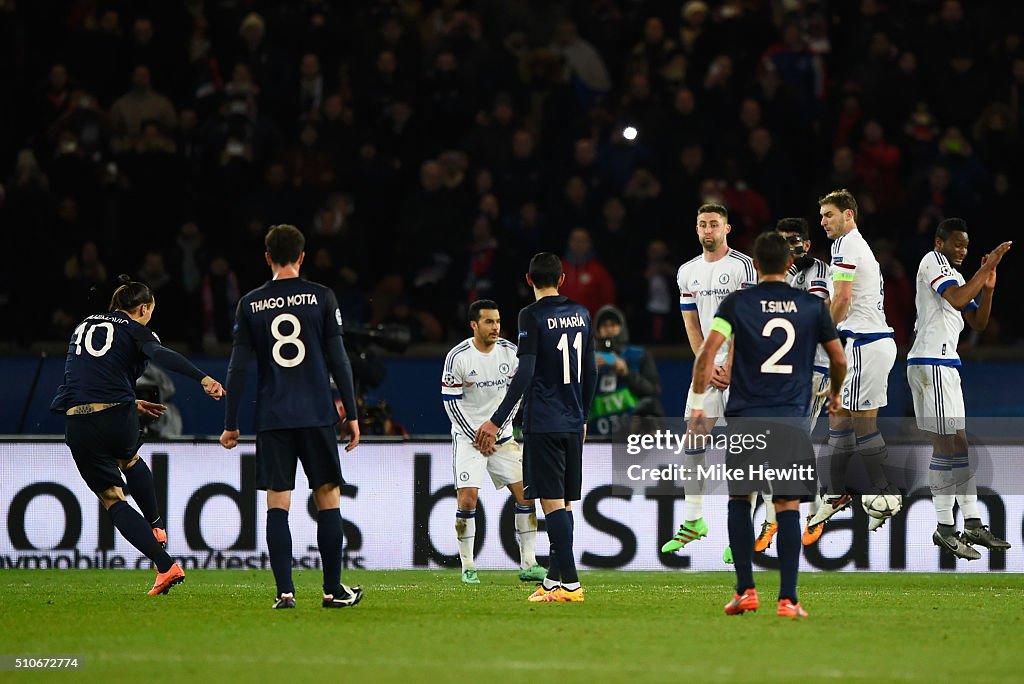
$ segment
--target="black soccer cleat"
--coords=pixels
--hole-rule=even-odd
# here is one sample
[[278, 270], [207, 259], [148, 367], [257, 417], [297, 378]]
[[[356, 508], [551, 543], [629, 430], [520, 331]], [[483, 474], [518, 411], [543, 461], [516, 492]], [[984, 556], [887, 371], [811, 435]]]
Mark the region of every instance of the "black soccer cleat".
[[296, 605], [293, 593], [281, 593], [276, 599], [272, 607], [274, 609], [292, 609], [296, 607]]
[[989, 549], [998, 550], [1005, 550], [1011, 548], [1011, 544], [1006, 541], [995, 536], [989, 529], [987, 525], [980, 526], [982, 527], [971, 529], [965, 529], [962, 536], [964, 542], [973, 545], [980, 545]]
[[363, 597], [363, 590], [358, 586], [349, 588], [347, 585], [341, 584], [338, 591], [333, 594], [323, 594], [322, 605], [325, 608], [341, 608], [354, 606], [360, 602]]
[[933, 534], [932, 540], [935, 545], [957, 557], [969, 560], [967, 561], [981, 559], [981, 554], [971, 546], [965, 544], [959, 532], [955, 532], [948, 535], [943, 535], [937, 529]]

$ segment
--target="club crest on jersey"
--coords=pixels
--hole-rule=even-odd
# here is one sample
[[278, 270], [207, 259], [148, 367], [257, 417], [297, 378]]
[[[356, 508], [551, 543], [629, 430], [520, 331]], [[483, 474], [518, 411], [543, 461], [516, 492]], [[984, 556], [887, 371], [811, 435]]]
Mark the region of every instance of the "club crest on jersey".
[[720, 284], [728, 284], [730, 280], [730, 278], [729, 274], [722, 274], [719, 279]]
[[499, 373], [503, 374], [507, 374], [508, 373], [510, 369], [510, 365], [507, 363], [501, 363], [499, 366]]

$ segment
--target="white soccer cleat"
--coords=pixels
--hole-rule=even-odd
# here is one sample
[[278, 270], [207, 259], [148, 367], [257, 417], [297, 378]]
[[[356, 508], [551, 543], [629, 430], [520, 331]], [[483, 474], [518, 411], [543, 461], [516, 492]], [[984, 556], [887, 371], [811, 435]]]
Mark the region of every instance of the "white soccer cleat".
[[838, 512], [849, 506], [852, 501], [852, 496], [846, 494], [829, 496], [824, 498], [821, 505], [808, 522], [808, 527], [812, 527], [828, 520]]

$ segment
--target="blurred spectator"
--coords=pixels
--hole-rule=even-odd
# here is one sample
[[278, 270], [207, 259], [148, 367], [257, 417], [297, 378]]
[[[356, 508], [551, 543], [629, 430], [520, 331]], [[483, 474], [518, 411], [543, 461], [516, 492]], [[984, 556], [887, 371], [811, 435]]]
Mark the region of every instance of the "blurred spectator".
[[593, 434], [607, 436], [615, 434], [628, 427], [630, 416], [664, 416], [664, 410], [660, 401], [661, 386], [659, 374], [653, 356], [643, 347], [630, 343], [629, 328], [624, 314], [615, 306], [609, 305], [601, 308], [595, 318], [595, 354], [598, 373], [596, 393], [589, 411], [588, 425], [593, 426]]
[[590, 234], [585, 228], [575, 228], [569, 234], [567, 251], [563, 261], [565, 280], [559, 292], [586, 307], [594, 315], [600, 307], [616, 303], [616, 290], [614, 281], [604, 265], [598, 260], [594, 251]]
[[207, 271], [203, 277], [201, 288], [203, 323], [202, 335], [204, 348], [211, 352], [218, 344], [223, 345], [231, 342], [236, 307], [240, 294], [237, 278], [226, 258], [217, 255], [211, 260]]
[[157, 122], [166, 131], [175, 130], [177, 123], [177, 116], [174, 106], [167, 97], [155, 91], [151, 86], [151, 74], [148, 66], [138, 65], [132, 73], [132, 89], [117, 99], [110, 110], [110, 123], [113, 136], [112, 144], [114, 151], [124, 151], [133, 147], [139, 139], [144, 123], [148, 121]]
[[678, 318], [676, 274], [677, 266], [673, 261], [667, 244], [662, 240], [652, 240], [648, 245], [646, 251], [646, 260], [641, 276], [642, 282], [638, 292], [642, 307], [638, 307], [634, 317], [640, 323], [633, 328], [639, 332], [637, 337], [638, 341], [657, 344], [681, 342], [683, 329]]
[[559, 24], [555, 33], [553, 49], [561, 55], [564, 61], [566, 71], [577, 92], [584, 110], [593, 104], [601, 102], [611, 90], [612, 84], [606, 67], [600, 55], [594, 46], [579, 36], [575, 23], [569, 20], [563, 20]]

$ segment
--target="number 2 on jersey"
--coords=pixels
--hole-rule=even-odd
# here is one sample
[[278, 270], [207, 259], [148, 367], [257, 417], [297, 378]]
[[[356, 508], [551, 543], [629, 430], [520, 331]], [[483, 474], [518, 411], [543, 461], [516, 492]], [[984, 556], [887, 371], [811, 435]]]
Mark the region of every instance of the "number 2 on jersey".
[[[560, 338], [556, 348], [562, 352], [563, 368], [563, 384], [568, 384], [571, 382], [570, 369], [571, 362], [569, 352], [568, 333], [563, 333]], [[572, 343], [572, 347], [576, 350], [577, 362], [577, 382], [581, 382], [582, 364], [582, 332], [577, 332]]]
[[777, 363], [790, 351], [794, 344], [796, 335], [793, 324], [789, 320], [782, 318], [772, 318], [765, 325], [761, 333], [763, 337], [771, 337], [773, 331], [780, 328], [786, 333], [786, 338], [781, 346], [762, 363], [760, 372], [771, 374], [793, 374], [793, 365]]
[[[271, 321], [270, 331], [275, 340], [271, 353], [273, 360], [280, 366], [287, 368], [295, 367], [303, 362], [306, 352], [305, 345], [299, 337], [301, 330], [300, 320], [293, 314], [289, 313], [281, 313]], [[296, 355], [292, 358], [285, 358], [282, 353], [282, 348], [290, 344], [296, 348]], [[281, 333], [281, 323], [289, 323], [292, 327], [291, 333], [286, 335]]]

